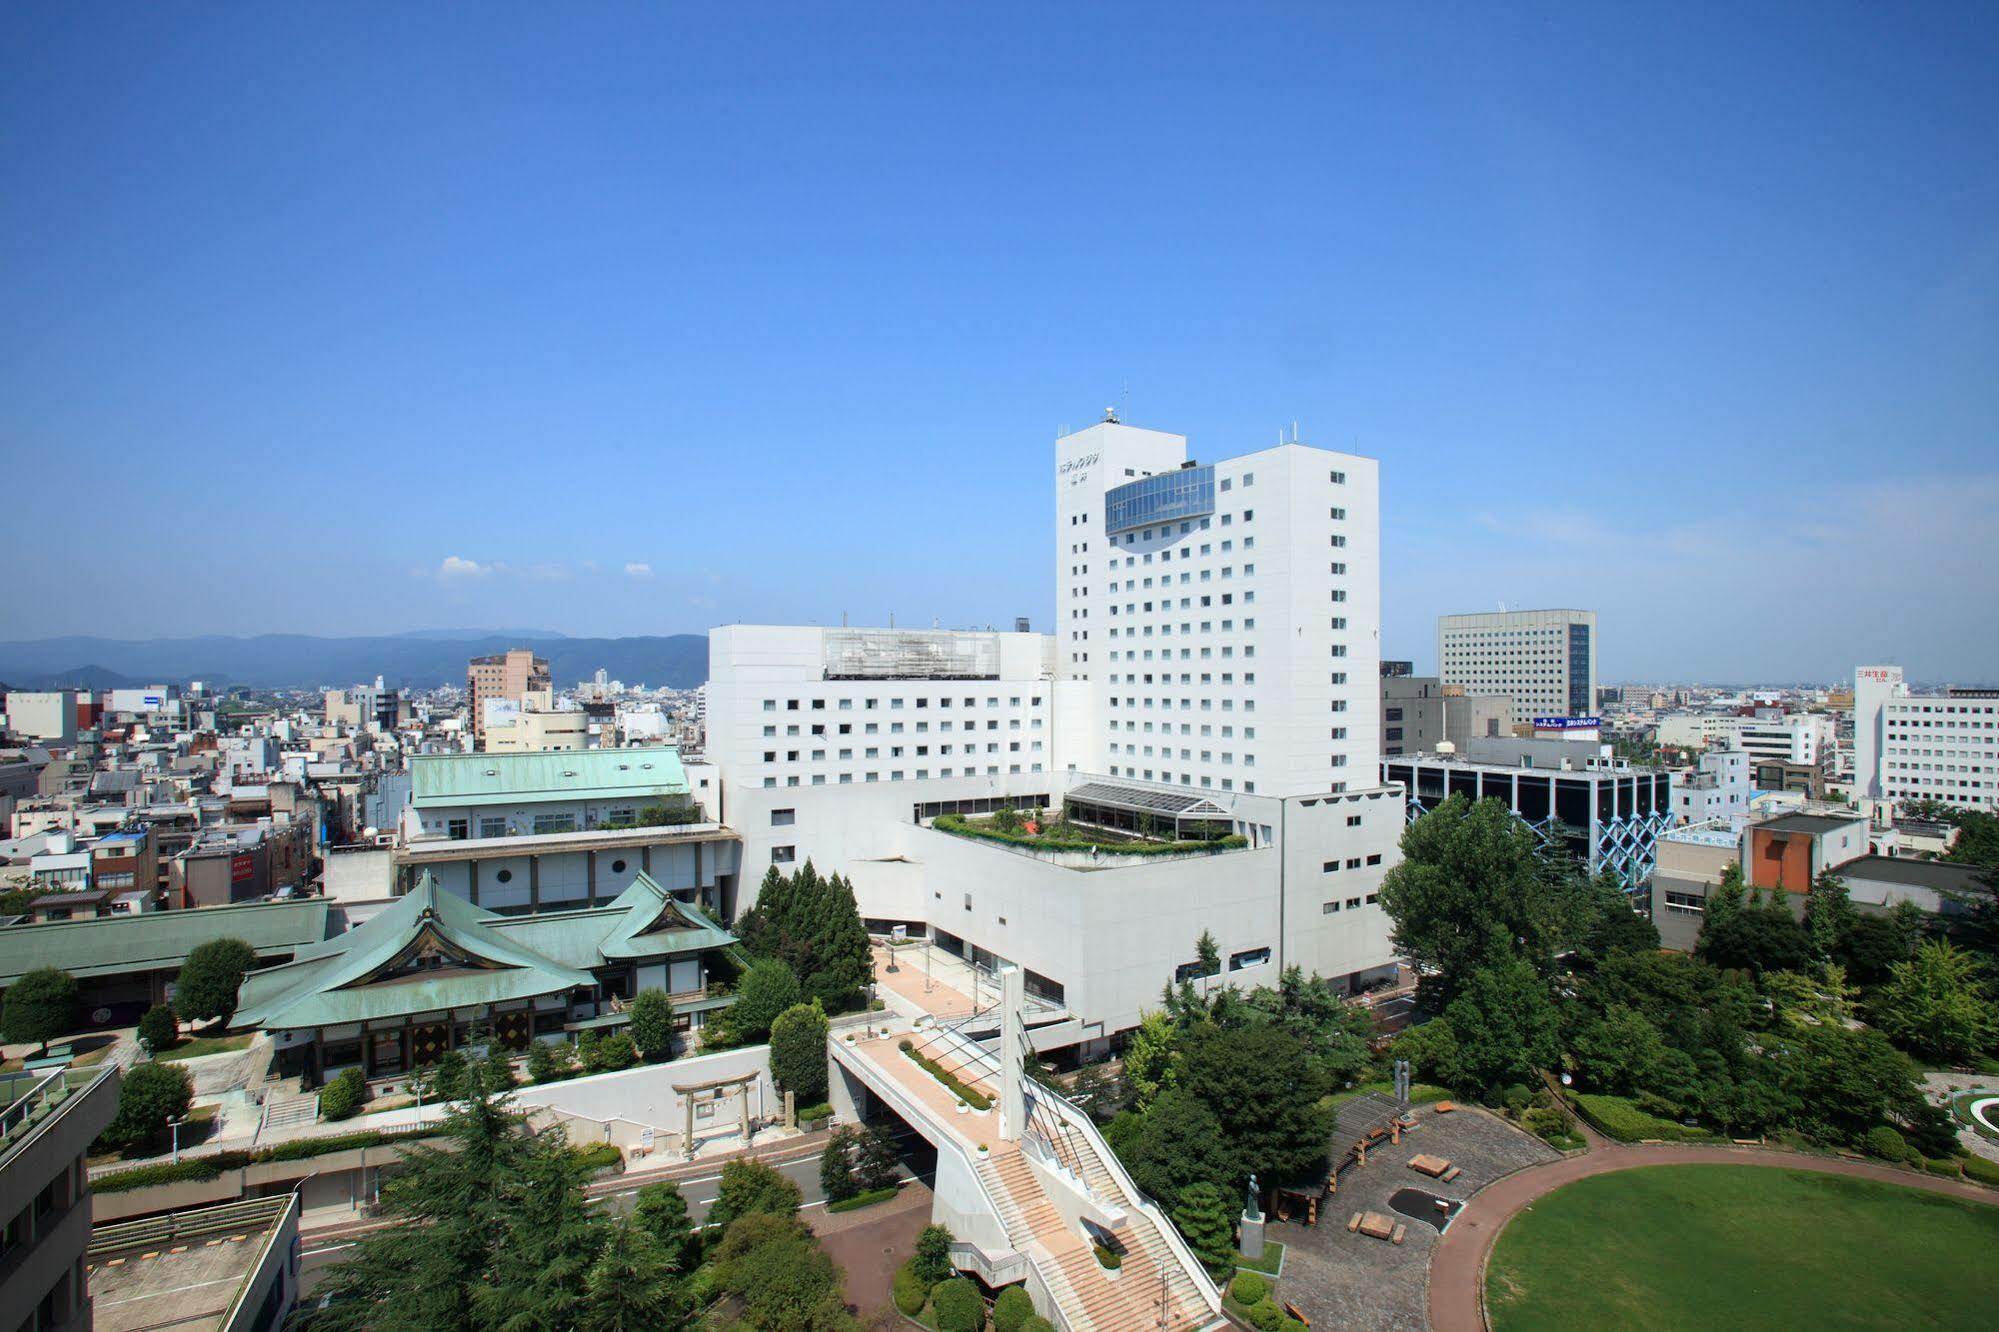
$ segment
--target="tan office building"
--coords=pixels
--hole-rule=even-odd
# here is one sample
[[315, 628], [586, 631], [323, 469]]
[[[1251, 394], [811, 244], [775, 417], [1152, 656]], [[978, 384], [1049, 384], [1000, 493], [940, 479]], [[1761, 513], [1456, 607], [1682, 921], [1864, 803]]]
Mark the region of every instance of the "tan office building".
[[526, 649], [513, 649], [506, 653], [472, 658], [468, 665], [467, 681], [475, 743], [483, 747], [485, 735], [485, 702], [503, 699], [523, 703], [530, 691], [547, 691], [553, 687], [548, 662]]

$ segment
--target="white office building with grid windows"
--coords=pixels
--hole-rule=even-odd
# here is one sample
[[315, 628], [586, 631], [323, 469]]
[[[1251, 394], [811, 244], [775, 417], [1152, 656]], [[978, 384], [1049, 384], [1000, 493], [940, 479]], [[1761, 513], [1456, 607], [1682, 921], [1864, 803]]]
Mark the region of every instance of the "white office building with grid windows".
[[[1269, 985], [1290, 964], [1352, 986], [1379, 976], [1393, 962], [1379, 880], [1396, 859], [1404, 802], [1378, 778], [1378, 464], [1293, 443], [1202, 466], [1188, 459], [1185, 437], [1104, 421], [1055, 443], [1056, 625], [1053, 633], [736, 625], [711, 631], [707, 755], [721, 777], [717, 814], [743, 837], [743, 869], [731, 915], [749, 907], [764, 867], [814, 863], [849, 877], [872, 929], [900, 925], [985, 969], [1011, 960], [1026, 969], [1031, 991], [1067, 1015], [1035, 1032], [1042, 1048], [1100, 1040], [1128, 1027], [1189, 964], [1203, 929], [1216, 936], [1228, 982]], [[1061, 808], [1106, 828], [1227, 826], [1231, 846], [1182, 856], [1031, 852], [936, 829], [936, 816], [1008, 807]]]
[[1862, 811], [1889, 823], [1902, 802], [1927, 800], [1965, 809], [1999, 809], [1999, 688], [1951, 688], [1938, 693], [1916, 694], [1910, 689], [1899, 666], [1875, 665], [1856, 667], [1854, 715], [1855, 795]]

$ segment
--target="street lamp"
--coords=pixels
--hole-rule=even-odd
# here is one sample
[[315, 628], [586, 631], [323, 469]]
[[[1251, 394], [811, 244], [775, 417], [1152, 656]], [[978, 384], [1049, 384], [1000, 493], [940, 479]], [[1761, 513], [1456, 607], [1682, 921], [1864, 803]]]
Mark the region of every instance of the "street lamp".
[[179, 1117], [170, 1117], [167, 1122], [172, 1132], [172, 1154], [171, 1159], [173, 1163], [178, 1164], [178, 1128], [190, 1119], [192, 1115], [184, 1115]]

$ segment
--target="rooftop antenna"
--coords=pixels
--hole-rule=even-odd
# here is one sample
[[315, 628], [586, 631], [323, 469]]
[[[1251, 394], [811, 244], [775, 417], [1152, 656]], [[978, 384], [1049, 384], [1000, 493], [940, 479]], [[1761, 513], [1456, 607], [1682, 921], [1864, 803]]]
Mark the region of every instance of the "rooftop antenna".
[[1291, 442], [1295, 444], [1299, 438], [1299, 424], [1298, 420], [1294, 418], [1292, 425], [1292, 433]]
[[1116, 406], [1106, 406], [1103, 419], [1105, 423], [1119, 423], [1120, 418]]

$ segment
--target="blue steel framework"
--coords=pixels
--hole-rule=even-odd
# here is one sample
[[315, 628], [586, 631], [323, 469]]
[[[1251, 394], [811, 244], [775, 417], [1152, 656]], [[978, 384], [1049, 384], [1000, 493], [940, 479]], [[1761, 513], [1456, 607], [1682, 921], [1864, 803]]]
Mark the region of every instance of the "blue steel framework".
[[[1608, 873], [1630, 894], [1645, 891], [1656, 866], [1656, 843], [1659, 835], [1673, 828], [1669, 783], [1663, 797], [1654, 785], [1651, 810], [1637, 810], [1636, 783], [1656, 783], [1666, 779], [1664, 774], [1650, 772], [1604, 773], [1597, 780], [1608, 782], [1622, 781], [1635, 783], [1629, 811], [1594, 816], [1587, 828], [1563, 820], [1551, 809], [1545, 817], [1531, 818], [1521, 813], [1516, 802], [1509, 802], [1509, 811], [1533, 832], [1542, 850], [1580, 851], [1590, 873]], [[1414, 781], [1403, 782], [1408, 795], [1405, 817], [1412, 824], [1448, 798], [1448, 785], [1426, 803]], [[1572, 779], [1586, 774], [1549, 772], [1523, 769], [1494, 772], [1496, 778], [1552, 779], [1558, 776]], [[1384, 763], [1384, 781], [1403, 781]], [[1478, 788], [1482, 798], [1499, 798], [1480, 781]], [[1414, 767], [1404, 758], [1394, 765], [1414, 775]], [[1518, 788], [1509, 780], [1510, 791]]]

